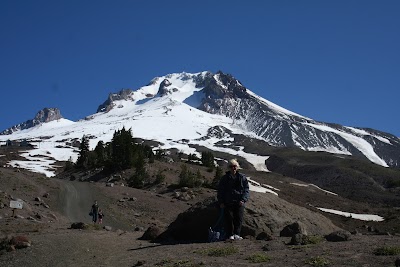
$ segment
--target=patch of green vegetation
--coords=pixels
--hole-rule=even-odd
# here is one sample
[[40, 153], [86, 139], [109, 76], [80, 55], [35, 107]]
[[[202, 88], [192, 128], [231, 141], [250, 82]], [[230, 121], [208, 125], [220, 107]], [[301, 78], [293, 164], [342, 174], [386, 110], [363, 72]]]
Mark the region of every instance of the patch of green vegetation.
[[400, 180], [391, 179], [387, 181], [387, 187], [389, 188], [393, 188], [400, 187]]
[[154, 184], [160, 184], [164, 182], [166, 178], [166, 177], [162, 170], [159, 170], [157, 174], [156, 175], [155, 181]]
[[320, 256], [316, 256], [318, 257], [313, 257], [305, 261], [305, 263], [311, 265], [311, 266], [320, 267], [327, 266], [331, 263], [328, 260]]
[[35, 187], [34, 186], [29, 184], [26, 184], [22, 186], [24, 191], [27, 192], [27, 191], [30, 192], [35, 191]]
[[233, 246], [226, 246], [228, 247], [213, 248], [209, 248], [202, 251], [199, 253], [206, 255], [216, 257], [223, 257], [231, 255], [236, 253], [239, 251], [238, 248], [237, 248]]
[[155, 264], [155, 266], [170, 267], [193, 267], [204, 266], [204, 263], [193, 263], [189, 260], [178, 260], [167, 259], [160, 261], [161, 262]]
[[303, 239], [302, 245], [316, 244], [321, 243], [324, 239], [324, 237], [318, 235], [314, 235], [312, 236], [305, 236]]
[[374, 254], [377, 255], [382, 256], [386, 256], [399, 255], [400, 253], [400, 246], [384, 246], [386, 247], [382, 247], [375, 249]]
[[254, 253], [245, 259], [252, 263], [261, 263], [270, 261], [272, 259], [269, 256], [263, 253]]
[[310, 245], [289, 245], [288, 248], [290, 248], [292, 250], [298, 250], [303, 251], [304, 249], [304, 251], [310, 248], [312, 246]]

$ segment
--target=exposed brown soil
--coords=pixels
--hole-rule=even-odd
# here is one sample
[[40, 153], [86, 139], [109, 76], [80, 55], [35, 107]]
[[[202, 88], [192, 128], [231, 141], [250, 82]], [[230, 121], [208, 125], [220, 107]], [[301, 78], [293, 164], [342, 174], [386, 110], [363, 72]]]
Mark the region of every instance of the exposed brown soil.
[[[356, 230], [362, 234], [353, 235], [351, 241], [341, 242], [329, 242], [324, 240], [320, 243], [301, 246], [288, 245], [290, 238], [275, 236], [272, 241], [256, 240], [252, 238], [231, 242], [168, 244], [151, 243], [140, 238], [148, 227], [154, 225], [164, 230], [180, 214], [197, 202], [215, 194], [212, 189], [202, 189], [196, 192], [196, 198], [189, 201], [176, 200], [166, 186], [143, 190], [118, 185], [107, 187], [104, 181], [96, 182], [82, 182], [48, 178], [22, 170], [7, 168], [0, 168], [0, 201], [4, 206], [0, 210], [0, 237], [22, 235], [27, 236], [32, 242], [30, 247], [8, 252], [4, 249], [0, 250], [0, 266], [166, 266], [395, 266], [394, 262], [400, 255], [380, 256], [373, 254], [377, 248], [392, 247], [400, 248], [400, 236], [393, 234], [383, 236], [383, 232], [393, 229], [393, 225], [382, 223], [370, 223], [324, 214], [340, 227], [349, 230]], [[326, 205], [334, 199], [317, 191], [313, 192], [314, 200], [309, 198], [310, 188], [299, 188], [291, 186], [287, 178], [270, 175], [259, 175], [258, 179], [280, 189], [280, 197], [299, 205], [303, 201], [316, 205]], [[106, 213], [102, 226], [110, 226], [112, 230], [98, 229], [78, 230], [70, 228], [72, 222], [84, 222], [90, 225], [89, 209], [95, 198]], [[12, 218], [13, 211], [8, 207], [10, 199], [22, 199], [25, 203], [23, 209], [16, 212]], [[252, 263], [248, 258], [255, 255], [267, 255], [270, 260], [260, 263]], [[344, 205], [362, 209], [355, 203], [335, 197], [334, 201], [342, 201]], [[381, 229], [379, 234], [368, 232], [366, 225]], [[211, 254], [233, 250], [232, 255], [216, 256]], [[257, 173], [247, 173], [255, 178]], [[172, 167], [177, 171], [180, 165]], [[398, 211], [394, 211], [394, 216], [398, 216]]]

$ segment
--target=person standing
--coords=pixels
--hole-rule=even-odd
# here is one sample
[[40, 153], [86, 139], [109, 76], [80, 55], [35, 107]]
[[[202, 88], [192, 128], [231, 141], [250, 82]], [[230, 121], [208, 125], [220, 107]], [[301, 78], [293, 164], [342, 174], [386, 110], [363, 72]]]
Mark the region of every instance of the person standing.
[[104, 214], [102, 210], [102, 209], [99, 208], [98, 217], [98, 223], [101, 224], [102, 224], [103, 220]]
[[99, 207], [96, 199], [95, 201], [91, 208], [91, 212], [90, 212], [92, 215], [92, 222], [95, 223], [97, 222], [98, 218]]
[[240, 167], [236, 159], [231, 159], [228, 164], [229, 168], [225, 175], [221, 177], [218, 187], [217, 194], [218, 203], [220, 208], [223, 209], [226, 235], [230, 240], [237, 240], [244, 239], [240, 236], [243, 219], [245, 204], [248, 200], [250, 195], [249, 192], [249, 185], [246, 177], [237, 171], [241, 168]]

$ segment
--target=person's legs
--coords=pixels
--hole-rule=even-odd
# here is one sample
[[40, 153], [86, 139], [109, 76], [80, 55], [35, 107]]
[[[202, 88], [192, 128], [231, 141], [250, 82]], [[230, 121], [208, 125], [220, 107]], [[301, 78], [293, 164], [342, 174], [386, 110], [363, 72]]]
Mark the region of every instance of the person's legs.
[[233, 209], [233, 216], [232, 220], [233, 224], [233, 234], [236, 235], [240, 236], [242, 224], [243, 222], [244, 206], [236, 205]]
[[233, 218], [232, 207], [227, 205], [225, 205], [224, 212], [224, 216], [225, 230], [226, 238], [228, 238], [233, 235]]

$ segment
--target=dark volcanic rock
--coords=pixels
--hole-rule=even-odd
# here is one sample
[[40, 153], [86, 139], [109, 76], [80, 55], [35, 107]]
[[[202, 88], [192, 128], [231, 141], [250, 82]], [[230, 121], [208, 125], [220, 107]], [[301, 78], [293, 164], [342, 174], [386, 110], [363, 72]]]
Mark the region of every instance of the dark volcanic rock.
[[[246, 205], [243, 226], [241, 235], [256, 238], [262, 233], [272, 234], [270, 236], [279, 236], [281, 230], [286, 226], [295, 222], [301, 222], [302, 227], [302, 231], [311, 234], [325, 235], [333, 231], [340, 230], [330, 220], [323, 216], [302, 207], [297, 206], [285, 201], [274, 195], [270, 194], [252, 192], [250, 201]], [[185, 212], [180, 214], [174, 222], [170, 224], [167, 230], [159, 236], [159, 240], [166, 240], [199, 242], [203, 242], [207, 241], [208, 233], [208, 229], [216, 224], [219, 216], [219, 210], [213, 197], [200, 202], [193, 206]]]

